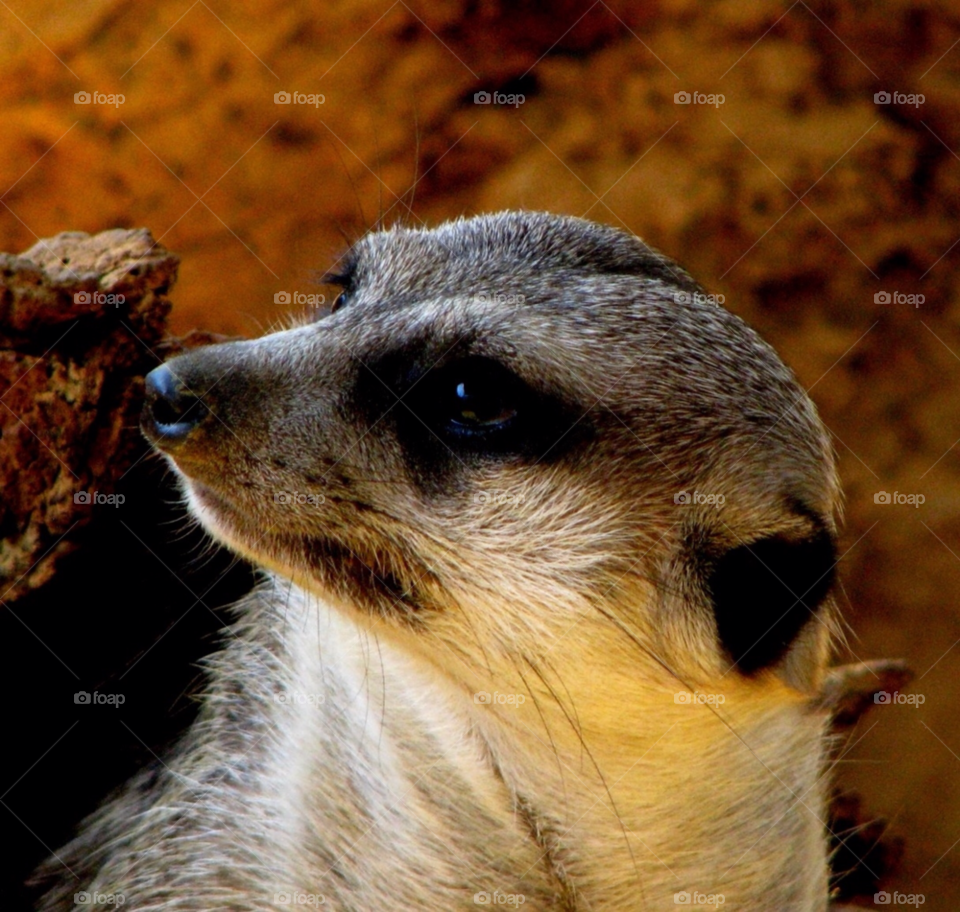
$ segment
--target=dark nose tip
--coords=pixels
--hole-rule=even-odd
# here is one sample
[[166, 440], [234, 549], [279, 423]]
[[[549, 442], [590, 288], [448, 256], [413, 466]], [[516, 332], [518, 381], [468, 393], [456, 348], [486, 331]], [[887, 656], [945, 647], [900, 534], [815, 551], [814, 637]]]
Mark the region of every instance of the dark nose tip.
[[146, 436], [157, 445], [182, 441], [208, 415], [208, 410], [200, 398], [185, 388], [183, 384], [165, 364], [149, 372], [145, 379], [146, 398], [141, 418], [141, 427]]

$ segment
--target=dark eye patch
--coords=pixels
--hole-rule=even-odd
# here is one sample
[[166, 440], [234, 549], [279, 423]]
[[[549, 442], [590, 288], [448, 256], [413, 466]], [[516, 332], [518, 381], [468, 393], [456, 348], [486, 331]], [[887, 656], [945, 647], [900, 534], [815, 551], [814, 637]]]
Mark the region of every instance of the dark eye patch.
[[335, 267], [320, 276], [321, 283], [337, 285], [346, 288], [351, 288], [354, 282], [359, 261], [359, 257], [355, 249], [350, 249], [342, 256]]
[[327, 313], [334, 313], [346, 306], [352, 297], [355, 288], [358, 263], [358, 256], [354, 250], [349, 250], [341, 259], [335, 268], [318, 276], [319, 283], [341, 287], [341, 291], [336, 297]]
[[798, 540], [776, 535], [730, 549], [709, 563], [706, 584], [712, 600], [720, 642], [742, 673], [751, 674], [780, 661], [801, 630], [821, 605], [831, 589], [834, 580], [835, 548], [833, 536], [820, 524], [809, 537]]
[[360, 366], [354, 401], [369, 417], [372, 424], [386, 412], [383, 425], [392, 428], [415, 475], [429, 479], [428, 488], [455, 486], [454, 475], [465, 466], [491, 460], [551, 461], [560, 458], [590, 433], [589, 421], [577, 421], [581, 414], [575, 407], [531, 386], [507, 366], [496, 359], [474, 355], [449, 356], [434, 364], [427, 352], [408, 349]]

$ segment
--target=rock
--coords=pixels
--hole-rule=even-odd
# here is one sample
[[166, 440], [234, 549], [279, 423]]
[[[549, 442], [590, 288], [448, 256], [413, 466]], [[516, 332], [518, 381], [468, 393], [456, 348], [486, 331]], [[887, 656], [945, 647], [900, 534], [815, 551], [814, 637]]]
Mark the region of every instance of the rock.
[[159, 352], [170, 307], [167, 293], [177, 276], [178, 258], [155, 243], [148, 230], [114, 230], [94, 235], [69, 231], [39, 242], [21, 255], [0, 254], [0, 490], [0, 597], [8, 603], [43, 584], [54, 572], [58, 559], [75, 547], [77, 534], [97, 509], [106, 509], [116, 482], [132, 464], [142, 393], [142, 376], [164, 358]]

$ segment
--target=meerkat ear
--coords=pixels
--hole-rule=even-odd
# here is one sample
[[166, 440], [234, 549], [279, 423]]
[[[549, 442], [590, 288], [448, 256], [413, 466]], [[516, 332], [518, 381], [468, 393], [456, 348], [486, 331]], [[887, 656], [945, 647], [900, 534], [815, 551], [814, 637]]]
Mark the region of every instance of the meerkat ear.
[[706, 580], [712, 601], [720, 642], [743, 674], [752, 674], [779, 661], [829, 594], [834, 580], [835, 544], [831, 533], [822, 526], [808, 537], [799, 540], [782, 535], [771, 536], [727, 550], [713, 563]]

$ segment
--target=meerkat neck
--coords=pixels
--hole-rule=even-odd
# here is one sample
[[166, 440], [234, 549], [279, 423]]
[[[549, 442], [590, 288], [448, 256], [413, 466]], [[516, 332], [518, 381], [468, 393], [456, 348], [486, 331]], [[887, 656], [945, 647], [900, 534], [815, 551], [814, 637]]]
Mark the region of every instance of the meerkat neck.
[[[554, 833], [563, 865], [594, 908], [622, 908], [631, 892], [647, 887], [657, 896], [665, 891], [722, 895], [737, 908], [825, 909], [827, 890], [825, 797], [823, 791], [825, 718], [801, 695], [775, 679], [756, 683], [735, 675], [689, 688], [657, 666], [646, 666], [646, 676], [637, 673], [636, 663], [618, 663], [616, 649], [593, 655], [569, 642], [566, 649], [512, 679], [505, 668], [478, 723], [505, 780], [540, 820], [539, 828]], [[611, 883], [620, 885], [620, 900], [611, 889]], [[584, 667], [595, 669], [589, 677], [581, 674]]]
[[[825, 909], [826, 888], [824, 798], [820, 785], [824, 721], [799, 694], [774, 681], [754, 682], [734, 674], [691, 693], [665, 670], [661, 676], [641, 676], [625, 656], [606, 650], [603, 663], [572, 643], [545, 663], [503, 664], [473, 692], [439, 668], [404, 650], [402, 641], [375, 632], [306, 593], [284, 600], [283, 628], [289, 660], [288, 688], [325, 695], [322, 716], [336, 715], [349, 732], [343, 743], [359, 753], [376, 752], [369, 799], [376, 803], [380, 785], [391, 781], [412, 789], [428, 757], [456, 783], [457, 800], [470, 807], [470, 820], [493, 818], [516, 857], [529, 860], [535, 875], [517, 870], [495, 882], [481, 873], [478, 891], [522, 892], [510, 876], [568, 896], [575, 907], [616, 910], [636, 908], [638, 895], [663, 896], [683, 891], [723, 897], [741, 909]], [[290, 750], [299, 758], [317, 757], [320, 715], [299, 713], [290, 731]], [[414, 812], [405, 817], [412, 846], [422, 821], [438, 812], [417, 788]], [[310, 783], [320, 774], [329, 775], [329, 758], [319, 769], [290, 778], [293, 784]], [[585, 664], [597, 670], [591, 677], [573, 673]], [[290, 797], [295, 804], [316, 793], [312, 785], [304, 795]], [[447, 847], [435, 846], [441, 857], [451, 862]], [[304, 610], [289, 607], [298, 599]]]

